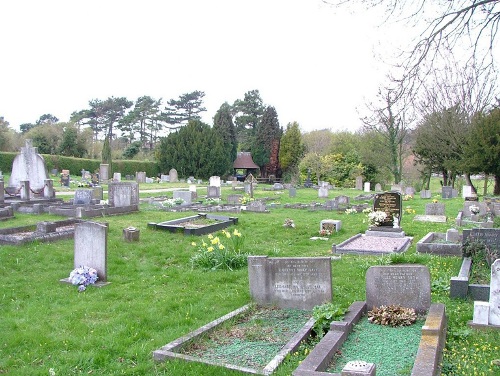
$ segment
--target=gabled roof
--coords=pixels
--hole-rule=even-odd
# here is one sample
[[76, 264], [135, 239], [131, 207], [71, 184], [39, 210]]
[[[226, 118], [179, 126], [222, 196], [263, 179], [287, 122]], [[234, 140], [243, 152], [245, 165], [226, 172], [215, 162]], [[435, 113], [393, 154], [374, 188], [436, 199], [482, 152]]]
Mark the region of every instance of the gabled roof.
[[236, 169], [256, 169], [260, 167], [258, 166], [253, 162], [252, 157], [250, 152], [239, 152], [236, 159], [233, 164], [233, 168]]

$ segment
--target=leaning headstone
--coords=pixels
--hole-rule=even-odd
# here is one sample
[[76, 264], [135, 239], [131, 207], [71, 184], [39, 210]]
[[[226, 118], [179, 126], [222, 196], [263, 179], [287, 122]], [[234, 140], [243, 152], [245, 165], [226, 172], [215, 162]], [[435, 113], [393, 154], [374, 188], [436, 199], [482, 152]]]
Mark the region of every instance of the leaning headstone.
[[91, 204], [93, 195], [93, 190], [91, 189], [76, 189], [75, 192], [73, 202], [74, 205], [87, 205]]
[[500, 259], [497, 259], [493, 264], [491, 268], [490, 294], [489, 302], [490, 306], [489, 315], [489, 324], [494, 325], [500, 325]]
[[169, 179], [171, 183], [178, 182], [178, 174], [176, 169], [172, 168], [169, 172]]
[[140, 172], [136, 172], [136, 182], [139, 183], [145, 183], [146, 181], [146, 172], [142, 171], [138, 171]]
[[402, 217], [402, 200], [400, 192], [385, 192], [380, 194], [376, 194], [374, 198], [373, 211], [381, 211], [385, 212], [387, 216], [385, 221], [379, 225], [383, 227], [386, 226], [394, 226], [395, 218], [397, 218], [397, 224], [400, 225]]
[[361, 176], [357, 176], [355, 182], [355, 189], [358, 190], [362, 190], [363, 188], [363, 177]]
[[442, 189], [442, 198], [445, 199], [451, 199], [452, 197], [452, 192], [453, 188], [450, 186], [443, 186]]
[[264, 305], [276, 305], [281, 308], [291, 308], [307, 310], [311, 310], [316, 306], [332, 301], [332, 286], [331, 259], [327, 257], [301, 257], [269, 258], [265, 256], [248, 256], [248, 266], [250, 293], [256, 303]]
[[108, 182], [109, 178], [109, 164], [100, 164], [99, 173], [99, 177], [102, 182]]
[[21, 147], [20, 153], [14, 158], [12, 166], [11, 174], [9, 179], [8, 186], [17, 188], [21, 186], [21, 181], [29, 181], [31, 190], [37, 192], [43, 190], [45, 184], [45, 180], [49, 178], [48, 171], [43, 156], [37, 152], [37, 148], [33, 147], [31, 139], [26, 139], [24, 147]]
[[429, 309], [431, 302], [431, 294], [430, 273], [428, 267], [423, 265], [409, 264], [399, 264], [401, 265], [383, 266], [373, 266], [369, 268], [366, 274], [366, 301], [368, 310], [385, 305], [400, 305], [407, 308], [412, 308], [421, 313], [425, 312]]
[[122, 182], [118, 183], [110, 183], [108, 186], [108, 204], [112, 207], [138, 206], [139, 202], [139, 192], [138, 183], [134, 182]]
[[99, 278], [98, 282], [107, 282], [107, 242], [108, 226], [104, 224], [92, 222], [83, 222], [75, 224], [74, 241], [74, 268], [81, 266], [88, 266], [96, 269]]

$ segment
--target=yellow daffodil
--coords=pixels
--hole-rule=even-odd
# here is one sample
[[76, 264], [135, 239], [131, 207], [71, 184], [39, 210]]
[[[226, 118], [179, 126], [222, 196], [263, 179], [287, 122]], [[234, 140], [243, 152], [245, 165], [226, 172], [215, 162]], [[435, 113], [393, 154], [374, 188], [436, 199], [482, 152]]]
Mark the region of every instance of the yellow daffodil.
[[192, 246], [196, 246], [197, 245], [196, 242], [192, 242], [191, 244]]
[[233, 236], [234, 235], [238, 237], [241, 237], [241, 233], [237, 231], [239, 230], [235, 229], [233, 232]]
[[211, 246], [206, 249], [210, 252], [211, 252], [215, 249]]
[[207, 237], [209, 238], [207, 239], [213, 239], [213, 235], [211, 234], [210, 233]]
[[206, 244], [205, 241], [202, 241], [202, 246], [205, 247], [207, 246], [207, 242]]
[[220, 242], [219, 237], [216, 237], [212, 239], [211, 242], [213, 244], [218, 244]]
[[220, 250], [223, 250], [225, 248], [223, 244], [219, 244], [219, 246], [218, 246]]

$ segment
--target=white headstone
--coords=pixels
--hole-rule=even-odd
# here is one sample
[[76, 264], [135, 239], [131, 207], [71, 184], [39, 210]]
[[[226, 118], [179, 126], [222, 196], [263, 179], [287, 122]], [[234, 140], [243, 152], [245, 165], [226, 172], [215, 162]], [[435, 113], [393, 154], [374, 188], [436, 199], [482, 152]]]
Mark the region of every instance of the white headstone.
[[475, 301], [474, 303], [473, 322], [475, 324], [488, 325], [489, 318], [489, 314], [490, 306], [488, 302], [479, 301]]
[[218, 176], [211, 176], [209, 180], [209, 186], [220, 187], [221, 185], [220, 177]]
[[370, 182], [365, 182], [364, 185], [364, 192], [370, 192]]
[[472, 187], [470, 186], [463, 186], [462, 189], [462, 196], [463, 198], [467, 197], [471, 197], [472, 195]]
[[43, 156], [37, 153], [37, 148], [32, 146], [32, 140], [26, 139], [24, 147], [21, 147], [21, 152], [13, 160], [11, 176], [10, 175], [8, 186], [19, 188], [22, 181], [29, 181], [29, 186], [32, 191], [40, 191], [44, 189], [46, 179], [49, 179], [47, 168]]
[[116, 171], [113, 175], [113, 182], [121, 182], [121, 173], [117, 172]]
[[490, 306], [489, 315], [489, 324], [496, 325], [500, 325], [500, 259], [497, 259], [493, 264], [491, 268], [490, 296], [489, 301]]
[[328, 198], [328, 195], [329, 191], [327, 187], [320, 187], [318, 190], [318, 198]]

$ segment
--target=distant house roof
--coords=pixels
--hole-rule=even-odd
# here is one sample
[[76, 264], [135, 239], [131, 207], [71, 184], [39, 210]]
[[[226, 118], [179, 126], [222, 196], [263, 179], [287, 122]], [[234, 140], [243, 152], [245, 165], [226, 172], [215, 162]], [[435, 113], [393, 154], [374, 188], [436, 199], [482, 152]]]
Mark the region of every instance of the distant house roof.
[[236, 169], [256, 169], [260, 167], [258, 166], [253, 162], [252, 157], [250, 152], [239, 152], [236, 159], [233, 164], [233, 168]]

